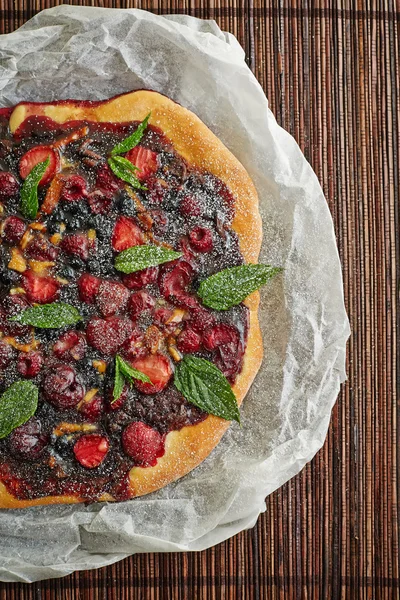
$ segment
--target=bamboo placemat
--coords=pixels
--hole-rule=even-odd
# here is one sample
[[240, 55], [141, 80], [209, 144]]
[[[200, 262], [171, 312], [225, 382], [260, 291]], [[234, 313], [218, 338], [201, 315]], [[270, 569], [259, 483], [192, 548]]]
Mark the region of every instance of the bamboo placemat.
[[[345, 297], [353, 333], [348, 346], [348, 383], [344, 386], [333, 414], [327, 442], [312, 462], [300, 474], [267, 499], [267, 510], [254, 528], [210, 550], [193, 554], [137, 555], [110, 567], [32, 585], [0, 584], [0, 600], [109, 600], [200, 600], [399, 599], [399, 512], [398, 508], [400, 455], [396, 442], [400, 411], [396, 400], [396, 387], [400, 381], [396, 362], [397, 308], [399, 237], [397, 231], [399, 222], [400, 8], [393, 0], [328, 0], [324, 2], [300, 0], [145, 0], [136, 2], [70, 2], [76, 4], [121, 7], [136, 7], [163, 13], [184, 13], [216, 20], [220, 26], [236, 35], [245, 49], [248, 62], [265, 90], [278, 122], [293, 134], [321, 181], [333, 216], [344, 273]], [[60, 3], [56, 0], [0, 0], [0, 33], [12, 31], [40, 10]]]

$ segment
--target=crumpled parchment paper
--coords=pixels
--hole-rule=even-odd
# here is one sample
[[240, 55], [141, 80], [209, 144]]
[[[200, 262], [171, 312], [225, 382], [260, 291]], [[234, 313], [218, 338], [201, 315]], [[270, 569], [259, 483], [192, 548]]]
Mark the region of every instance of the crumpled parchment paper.
[[345, 344], [350, 331], [343, 301], [341, 272], [331, 217], [319, 183], [292, 137], [277, 125], [262, 90], [245, 63], [243, 51], [234, 37], [221, 31], [214, 22], [180, 16], [159, 17], [143, 11], [63, 6], [41, 12], [16, 32], [0, 36], [0, 72], [1, 106], [8, 106], [23, 100], [42, 101], [71, 98], [100, 100], [137, 88], [150, 88], [161, 92], [197, 113], [246, 167], [258, 189], [264, 226], [262, 261], [284, 266], [284, 273], [263, 288], [261, 314], [265, 351], [264, 364], [242, 407], [243, 428], [233, 425], [220, 444], [200, 467], [179, 481], [154, 494], [125, 503], [32, 508], [19, 511], [0, 511], [0, 580], [29, 582], [111, 564], [135, 552], [202, 550], [254, 525], [265, 506], [264, 498], [301, 470], [323, 444], [332, 408], [341, 383], [345, 378]]

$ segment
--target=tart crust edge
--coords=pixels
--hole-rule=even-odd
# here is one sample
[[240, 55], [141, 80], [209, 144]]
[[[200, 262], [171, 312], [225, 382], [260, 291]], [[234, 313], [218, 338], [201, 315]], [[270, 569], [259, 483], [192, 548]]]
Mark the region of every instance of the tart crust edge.
[[[232, 227], [239, 237], [240, 250], [246, 262], [256, 262], [260, 251], [262, 235], [261, 218], [259, 213], [257, 191], [245, 168], [200, 119], [189, 110], [157, 92], [142, 90], [121, 95], [102, 102], [86, 103], [71, 100], [60, 103], [21, 103], [15, 107], [10, 119], [10, 129], [14, 133], [28, 116], [46, 116], [59, 123], [84, 120], [103, 122], [120, 122], [141, 121], [151, 112], [149, 123], [160, 128], [180, 154], [193, 166], [209, 171], [225, 183], [235, 198], [235, 214]], [[133, 496], [141, 496], [161, 488], [183, 476], [200, 464], [210, 453], [219, 442], [230, 423], [218, 417], [211, 415], [201, 422], [169, 433], [166, 438], [165, 453], [154, 467], [133, 467], [130, 472], [131, 491]], [[258, 319], [259, 293], [255, 292], [245, 300], [250, 316], [248, 336], [242, 370], [232, 388], [240, 406], [261, 365], [263, 354], [262, 338]], [[0, 508], [22, 508], [40, 505], [57, 504], [67, 504], [83, 502], [82, 498], [70, 495], [41, 497], [33, 500], [19, 500], [10, 494], [0, 481]], [[98, 501], [114, 501], [112, 496], [104, 494]]]

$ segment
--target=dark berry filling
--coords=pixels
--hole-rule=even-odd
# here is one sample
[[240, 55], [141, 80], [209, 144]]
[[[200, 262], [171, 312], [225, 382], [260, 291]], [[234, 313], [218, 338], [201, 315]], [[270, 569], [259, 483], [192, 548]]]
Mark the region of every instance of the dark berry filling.
[[[236, 234], [232, 229], [233, 199], [225, 185], [211, 174], [192, 169], [157, 128], [148, 127], [139, 145], [124, 156], [138, 168], [138, 177], [146, 189], [135, 190], [116, 177], [106, 163], [111, 149], [135, 130], [136, 124], [82, 123], [57, 124], [46, 118], [28, 118], [13, 137], [8, 130], [8, 113], [0, 114], [0, 143], [1, 153], [0, 190], [1, 215], [0, 278], [0, 393], [19, 378], [30, 378], [40, 389], [37, 414], [0, 442], [0, 478], [11, 493], [22, 500], [60, 494], [79, 495], [89, 502], [109, 494], [119, 501], [129, 498], [129, 471], [133, 466], [152, 467], [164, 453], [167, 433], [203, 421], [207, 415], [186, 400], [173, 385], [174, 364], [187, 352], [214, 362], [232, 383], [240, 372], [247, 339], [248, 310], [242, 305], [221, 313], [205, 308], [195, 293], [201, 280], [217, 271], [243, 263]], [[7, 321], [9, 317], [33, 305], [56, 301], [66, 302], [76, 307], [84, 319], [73, 327], [46, 331]], [[178, 261], [126, 275], [114, 270], [114, 257], [120, 252], [138, 244], [162, 244], [184, 253]], [[49, 165], [39, 185], [40, 214], [36, 222], [25, 220], [18, 211], [20, 186], [34, 166], [49, 157]], [[151, 384], [138, 381], [132, 386], [125, 385], [119, 399], [113, 400], [115, 354], [149, 377]]]

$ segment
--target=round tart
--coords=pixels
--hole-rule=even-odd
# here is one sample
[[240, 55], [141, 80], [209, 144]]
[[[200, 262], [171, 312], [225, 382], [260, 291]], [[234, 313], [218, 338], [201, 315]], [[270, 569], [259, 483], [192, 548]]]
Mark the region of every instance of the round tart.
[[209, 455], [233, 419], [239, 420], [238, 409], [262, 362], [262, 343], [257, 314], [259, 295], [255, 290], [263, 281], [244, 284], [245, 299], [240, 302], [235, 279], [246, 263], [256, 263], [261, 243], [261, 227], [256, 190], [244, 167], [194, 114], [159, 93], [138, 90], [103, 102], [62, 101], [51, 103], [25, 103], [0, 111], [1, 292], [0, 307], [0, 508], [16, 508], [42, 504], [125, 500], [157, 490], [189, 472]]

